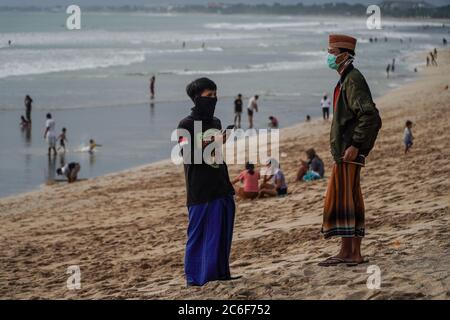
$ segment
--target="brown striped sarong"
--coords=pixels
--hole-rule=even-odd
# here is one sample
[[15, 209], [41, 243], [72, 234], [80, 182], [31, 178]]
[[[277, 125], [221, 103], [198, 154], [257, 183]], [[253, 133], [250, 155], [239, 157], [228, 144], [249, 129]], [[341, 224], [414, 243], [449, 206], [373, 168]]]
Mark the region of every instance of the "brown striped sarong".
[[360, 184], [360, 174], [361, 166], [349, 163], [335, 163], [329, 181], [325, 199], [323, 219], [322, 232], [326, 239], [333, 236], [348, 237], [364, 237], [365, 231], [365, 212], [363, 199]]

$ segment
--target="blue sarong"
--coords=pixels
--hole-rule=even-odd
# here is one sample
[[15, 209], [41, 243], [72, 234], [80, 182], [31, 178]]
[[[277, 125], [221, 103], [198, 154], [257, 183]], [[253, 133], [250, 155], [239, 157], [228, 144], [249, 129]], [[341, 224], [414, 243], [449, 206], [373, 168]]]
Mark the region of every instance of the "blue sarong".
[[194, 205], [188, 207], [189, 215], [188, 238], [186, 246], [185, 261], [185, 271], [187, 284], [201, 286], [209, 281], [230, 279], [229, 259], [231, 248], [235, 211], [235, 205], [233, 195], [222, 198], [216, 199], [210, 202], [202, 204]]

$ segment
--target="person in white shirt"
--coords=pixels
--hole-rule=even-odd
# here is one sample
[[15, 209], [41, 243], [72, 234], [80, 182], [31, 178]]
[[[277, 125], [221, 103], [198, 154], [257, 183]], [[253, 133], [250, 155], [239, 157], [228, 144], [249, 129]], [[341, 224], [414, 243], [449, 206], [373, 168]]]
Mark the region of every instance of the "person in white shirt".
[[46, 116], [47, 120], [45, 126], [44, 139], [47, 139], [48, 145], [48, 155], [52, 154], [51, 153], [51, 150], [53, 150], [55, 155], [57, 154], [56, 147], [56, 142], [57, 138], [55, 128], [56, 124], [50, 113], [49, 112]]
[[330, 100], [327, 95], [326, 93], [321, 100], [320, 104], [321, 104], [323, 116], [324, 121], [329, 119], [329, 111], [331, 104]]
[[254, 111], [258, 112], [258, 108], [257, 101], [259, 97], [260, 96], [256, 95], [250, 99], [249, 102], [247, 109], [248, 115], [249, 125], [249, 129], [252, 128], [253, 128], [253, 117]]

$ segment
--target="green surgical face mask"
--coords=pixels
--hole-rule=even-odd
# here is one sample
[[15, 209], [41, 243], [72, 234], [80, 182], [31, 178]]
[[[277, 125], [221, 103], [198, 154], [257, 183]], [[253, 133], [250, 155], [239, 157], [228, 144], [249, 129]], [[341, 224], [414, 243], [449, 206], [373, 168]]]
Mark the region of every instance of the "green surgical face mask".
[[327, 63], [330, 69], [337, 70], [338, 68], [338, 64], [336, 63], [336, 59], [337, 57], [335, 55], [328, 53], [327, 58]]

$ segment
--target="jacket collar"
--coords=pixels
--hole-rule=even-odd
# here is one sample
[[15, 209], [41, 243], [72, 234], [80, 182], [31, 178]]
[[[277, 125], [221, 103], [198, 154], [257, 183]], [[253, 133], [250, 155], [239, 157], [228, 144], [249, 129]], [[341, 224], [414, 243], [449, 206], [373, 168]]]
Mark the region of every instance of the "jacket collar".
[[354, 68], [353, 64], [351, 64], [353, 63], [349, 64], [345, 70], [343, 71], [339, 80], [339, 83], [341, 86], [346, 77]]
[[341, 76], [335, 88], [335, 89], [333, 97], [333, 110], [336, 111], [337, 103], [338, 100], [341, 94], [343, 81], [344, 81], [346, 77], [354, 68], [353, 64], [352, 63], [348, 65], [341, 74]]

